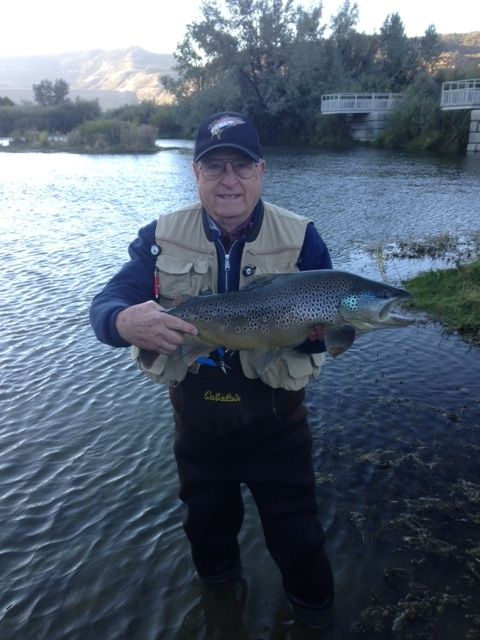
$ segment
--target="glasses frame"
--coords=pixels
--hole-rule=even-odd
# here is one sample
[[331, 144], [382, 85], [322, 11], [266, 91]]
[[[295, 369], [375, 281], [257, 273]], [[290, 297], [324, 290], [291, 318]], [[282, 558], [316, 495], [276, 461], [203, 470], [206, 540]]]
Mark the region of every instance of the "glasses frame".
[[204, 178], [209, 181], [219, 180], [218, 179], [225, 174], [228, 164], [230, 164], [232, 170], [237, 177], [243, 180], [248, 180], [252, 178], [255, 174], [255, 172], [259, 165], [259, 162], [251, 161], [252, 170], [251, 174], [247, 177], [240, 175], [235, 167], [236, 163], [240, 162], [245, 163], [249, 161], [237, 159], [225, 161], [226, 160], [217, 159], [219, 160], [211, 160], [205, 162], [213, 162], [218, 163], [223, 165], [222, 170], [215, 176], [210, 175], [210, 176], [205, 173], [206, 168], [205, 164], [201, 161], [199, 162], [200, 170]]

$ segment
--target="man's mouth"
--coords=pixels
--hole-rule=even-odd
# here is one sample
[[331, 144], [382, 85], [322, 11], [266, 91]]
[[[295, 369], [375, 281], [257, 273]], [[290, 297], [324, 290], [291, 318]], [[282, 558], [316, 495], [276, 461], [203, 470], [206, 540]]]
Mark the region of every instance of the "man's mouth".
[[237, 198], [239, 198], [242, 196], [239, 194], [218, 194], [218, 197], [222, 199], [233, 200]]

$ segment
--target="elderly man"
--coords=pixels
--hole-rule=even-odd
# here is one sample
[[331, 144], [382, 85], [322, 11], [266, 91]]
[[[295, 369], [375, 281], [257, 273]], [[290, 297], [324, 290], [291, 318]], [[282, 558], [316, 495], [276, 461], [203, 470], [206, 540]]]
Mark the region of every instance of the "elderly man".
[[[234, 291], [248, 283], [254, 276], [302, 270], [332, 268], [328, 250], [311, 220], [264, 201], [261, 196], [265, 165], [257, 132], [251, 121], [236, 112], [224, 112], [209, 116], [199, 127], [195, 145], [193, 169], [200, 201], [180, 210], [167, 213], [142, 229], [129, 248], [130, 259], [93, 300], [89, 316], [98, 339], [118, 348], [133, 345], [138, 364], [155, 381], [168, 384], [176, 427], [174, 448], [180, 481], [180, 497], [188, 507], [184, 525], [198, 577], [205, 585], [220, 584], [237, 578], [241, 570], [238, 537], [244, 514], [240, 486], [247, 485], [257, 505], [268, 549], [280, 569], [285, 590], [296, 618], [313, 627], [323, 627], [330, 621], [334, 590], [332, 572], [324, 547], [324, 534], [318, 520], [311, 452], [312, 442], [304, 399], [304, 387], [310, 379], [317, 376], [325, 354], [320, 332], [314, 332], [304, 344], [258, 371], [246, 352], [228, 353], [222, 367], [217, 366], [217, 354], [193, 364], [179, 376], [169, 369], [169, 357], [188, 335], [197, 335], [195, 326], [162, 311], [182, 295]], [[144, 362], [141, 349], [157, 352], [158, 358]]]

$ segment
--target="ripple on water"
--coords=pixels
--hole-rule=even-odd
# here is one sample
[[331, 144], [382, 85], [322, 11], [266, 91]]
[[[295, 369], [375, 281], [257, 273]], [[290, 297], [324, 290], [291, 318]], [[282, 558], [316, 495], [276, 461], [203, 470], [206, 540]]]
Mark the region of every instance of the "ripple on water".
[[[235, 605], [226, 601], [205, 602], [194, 576], [181, 521], [183, 516], [172, 449], [173, 425], [166, 389], [144, 380], [124, 350], [114, 350], [96, 342], [87, 321], [90, 299], [127, 258], [126, 248], [140, 227], [164, 211], [196, 199], [191, 178], [191, 148], [139, 159], [45, 154], [0, 155], [0, 185], [3, 193], [0, 292], [2, 299], [0, 421], [0, 637], [4, 640], [104, 639], [171, 640], [205, 638], [209, 610], [222, 611], [216, 623], [229, 626], [229, 640], [235, 639]], [[364, 637], [392, 637], [373, 630], [400, 627], [405, 640], [434, 627], [439, 634], [454, 618], [454, 607], [446, 598], [441, 625], [425, 608], [426, 601], [439, 602], [442, 593], [455, 598], [465, 621], [447, 640], [463, 640], [467, 631], [478, 632], [480, 614], [467, 597], [479, 590], [475, 551], [480, 533], [478, 476], [480, 376], [478, 352], [419, 317], [416, 327], [361, 337], [350, 351], [325, 366], [321, 379], [307, 388], [320, 508], [337, 584], [341, 637], [349, 637], [348, 628], [364, 624]], [[480, 201], [478, 171], [449, 164], [364, 151], [350, 154], [271, 153], [266, 198], [311, 216], [332, 250], [336, 266], [374, 277], [379, 269], [362, 250], [372, 245], [441, 233], [469, 231], [478, 227], [478, 213], [471, 204]], [[245, 491], [246, 513], [241, 539], [247, 591], [244, 635], [249, 639], [287, 636], [279, 621], [287, 607], [278, 573], [266, 551], [253, 499]], [[415, 626], [417, 634], [395, 617], [394, 608]], [[417, 604], [417, 618], [407, 606], [409, 592]], [[403, 278], [397, 264], [388, 277]]]

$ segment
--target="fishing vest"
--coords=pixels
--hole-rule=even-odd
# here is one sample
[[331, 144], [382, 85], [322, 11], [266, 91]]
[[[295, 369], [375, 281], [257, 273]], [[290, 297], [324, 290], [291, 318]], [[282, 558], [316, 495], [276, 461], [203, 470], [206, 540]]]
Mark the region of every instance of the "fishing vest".
[[[217, 292], [218, 264], [215, 242], [209, 239], [210, 235], [200, 202], [174, 212], [160, 216], [156, 227], [155, 238], [159, 251], [156, 261], [160, 290], [159, 303], [166, 308], [172, 307], [182, 295], [198, 295]], [[263, 217], [258, 233], [252, 239], [245, 242], [241, 260], [239, 289], [243, 287], [255, 276], [298, 271], [297, 263], [304, 240], [308, 219], [263, 201]], [[280, 350], [274, 361], [260, 372], [251, 362], [251, 353], [247, 350], [239, 352], [243, 372], [247, 378], [259, 378], [270, 387], [297, 390], [304, 387], [311, 378], [317, 377], [326, 354], [307, 354], [291, 349]], [[139, 349], [133, 346], [132, 355], [138, 366], [152, 380], [159, 383], [180, 382], [188, 371], [198, 373], [199, 365], [195, 363], [180, 371], [171, 369], [168, 356], [159, 354], [153, 363], [144, 364]]]

